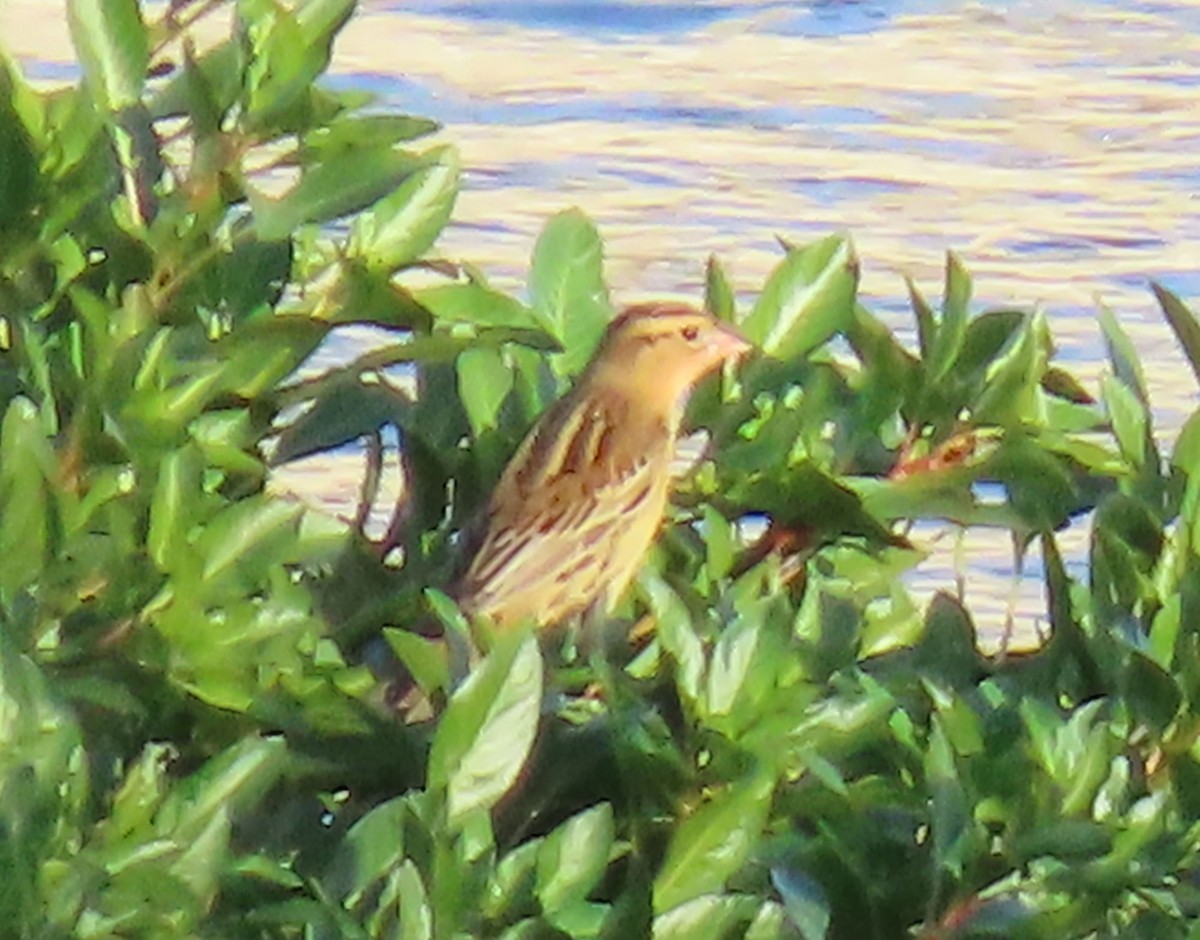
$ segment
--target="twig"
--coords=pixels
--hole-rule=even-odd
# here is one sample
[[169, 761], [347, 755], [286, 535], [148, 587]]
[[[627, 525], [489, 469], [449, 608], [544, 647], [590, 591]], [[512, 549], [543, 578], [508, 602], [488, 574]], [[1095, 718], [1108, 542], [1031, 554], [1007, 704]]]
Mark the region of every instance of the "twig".
[[367, 434], [366, 449], [366, 469], [361, 487], [359, 501], [354, 519], [354, 525], [360, 534], [363, 534], [373, 506], [378, 497], [382, 475], [383, 453], [383, 445], [381, 432], [377, 429]]

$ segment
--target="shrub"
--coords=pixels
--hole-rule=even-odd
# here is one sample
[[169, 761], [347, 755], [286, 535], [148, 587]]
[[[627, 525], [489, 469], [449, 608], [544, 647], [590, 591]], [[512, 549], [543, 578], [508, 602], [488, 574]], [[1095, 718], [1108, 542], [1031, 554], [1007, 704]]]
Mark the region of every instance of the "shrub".
[[[972, 311], [970, 276], [950, 255], [940, 310], [909, 285], [919, 344], [910, 351], [857, 298], [858, 259], [847, 237], [790, 246], [746, 312], [716, 259], [709, 263], [706, 306], [743, 327], [763, 355], [695, 396], [689, 421], [710, 431], [712, 444], [680, 488], [670, 523], [617, 621], [654, 626], [639, 648], [615, 642], [597, 699], [591, 668], [571, 646], [518, 633], [498, 641], [466, 682], [451, 686], [438, 650], [410, 629], [429, 616], [463, 628], [442, 594], [457, 538], [525, 430], [582, 367], [611, 312], [596, 229], [575, 209], [549, 219], [535, 249], [524, 299], [498, 291], [469, 263], [430, 256], [459, 188], [455, 149], [426, 142], [434, 123], [372, 110], [367, 96], [318, 84], [350, 0], [238, 2], [228, 38], [202, 50], [191, 34], [220, 4], [68, 0], [83, 77], [77, 86], [38, 92], [10, 60], [0, 59], [0, 627], [0, 918], [9, 936], [430, 937], [1190, 937], [1197, 904], [1198, 762], [1200, 419], [1188, 420], [1169, 459], [1159, 453], [1138, 356], [1111, 311], [1100, 312], [1112, 370], [1095, 399], [1060, 366], [1041, 311]], [[1036, 544], [1044, 566], [1050, 639], [1037, 653], [986, 658], [977, 653], [971, 614], [947, 592], [920, 611], [902, 580], [922, 556], [905, 535], [924, 518], [1008, 529], [1021, 556]], [[276, 463], [366, 440], [363, 506], [374, 499], [386, 428], [399, 432], [408, 488], [382, 538], [267, 494], [268, 458]], [[444, 685], [450, 700], [433, 720], [407, 727], [382, 707], [379, 683], [361, 663], [380, 635], [428, 689]], [[345, 366], [315, 376], [301, 371], [313, 351], [345, 324], [372, 324], [390, 338]], [[1087, 578], [1069, 577], [1055, 533], [1091, 512]], [[1200, 372], [1200, 324], [1176, 297], [1154, 288], [1194, 370]], [[747, 546], [745, 520], [766, 517], [767, 535]]]

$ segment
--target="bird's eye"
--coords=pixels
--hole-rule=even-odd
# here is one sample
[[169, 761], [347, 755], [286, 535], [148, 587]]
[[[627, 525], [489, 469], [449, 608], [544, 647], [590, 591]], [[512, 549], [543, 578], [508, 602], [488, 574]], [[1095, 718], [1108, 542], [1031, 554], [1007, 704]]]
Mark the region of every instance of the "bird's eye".
[[699, 328], [693, 325], [685, 327], [682, 331], [682, 335], [686, 341], [692, 342], [698, 338], [699, 332]]

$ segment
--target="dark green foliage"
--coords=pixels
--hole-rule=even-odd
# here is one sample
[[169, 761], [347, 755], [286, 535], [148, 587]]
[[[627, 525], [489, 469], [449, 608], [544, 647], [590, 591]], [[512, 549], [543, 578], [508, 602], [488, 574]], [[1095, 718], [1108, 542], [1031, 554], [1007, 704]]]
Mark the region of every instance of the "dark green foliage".
[[[501, 637], [467, 677], [467, 625], [443, 593], [467, 524], [530, 423], [585, 365], [611, 313], [600, 235], [579, 210], [550, 219], [532, 257], [526, 301], [496, 290], [470, 263], [430, 257], [459, 189], [454, 147], [415, 144], [438, 128], [422, 118], [368, 112], [366, 97], [319, 83], [351, 0], [238, 1], [229, 38], [201, 51], [186, 37], [213, 4], [67, 0], [84, 81], [38, 93], [8, 59], [0, 60], [0, 916], [4, 937], [623, 938], [1193, 938], [1200, 907], [1200, 416], [1192, 416], [1164, 460], [1136, 350], [1110, 310], [1100, 315], [1112, 373], [1093, 394], [1057, 365], [1045, 315], [1033, 310], [972, 311], [970, 275], [951, 254], [940, 307], [909, 285], [919, 347], [910, 351], [857, 299], [858, 257], [844, 236], [791, 246], [743, 316], [729, 275], [711, 259], [704, 302], [717, 316], [739, 323], [763, 354], [699, 390], [690, 418], [712, 431], [712, 446], [680, 487], [671, 521], [607, 639]], [[917, 521], [1006, 529], [1020, 558], [1035, 543], [1042, 557], [1049, 641], [1037, 652], [988, 658], [977, 651], [972, 615], [947, 591], [920, 610], [903, 580], [923, 556], [909, 538]], [[270, 465], [365, 440], [371, 502], [388, 426], [399, 431], [409, 489], [383, 536], [269, 495]], [[398, 655], [438, 706], [433, 719], [406, 727], [384, 705], [383, 684], [366, 668]], [[369, 324], [390, 334], [379, 347], [324, 375], [301, 371], [310, 354], [344, 324]], [[1192, 369], [1200, 371], [1200, 323], [1176, 296], [1153, 288]], [[1069, 576], [1057, 532], [1089, 513], [1087, 575]], [[622, 639], [635, 621], [655, 626], [638, 649]], [[747, 546], [743, 523], [766, 516], [766, 536]]]

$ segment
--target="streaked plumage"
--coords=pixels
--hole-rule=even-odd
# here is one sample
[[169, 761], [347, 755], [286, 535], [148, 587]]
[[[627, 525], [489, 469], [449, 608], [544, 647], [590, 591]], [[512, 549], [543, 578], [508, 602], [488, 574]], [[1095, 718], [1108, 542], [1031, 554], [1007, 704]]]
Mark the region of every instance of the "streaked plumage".
[[544, 413], [507, 465], [488, 503], [480, 538], [454, 594], [465, 614], [484, 616], [501, 627], [528, 619], [544, 627], [597, 607], [607, 611], [624, 592], [655, 537], [667, 504], [675, 443], [687, 398], [695, 384], [723, 361], [742, 355], [750, 347], [736, 332], [710, 316], [685, 305], [661, 303], [633, 306], [613, 321], [593, 359], [573, 389]]

